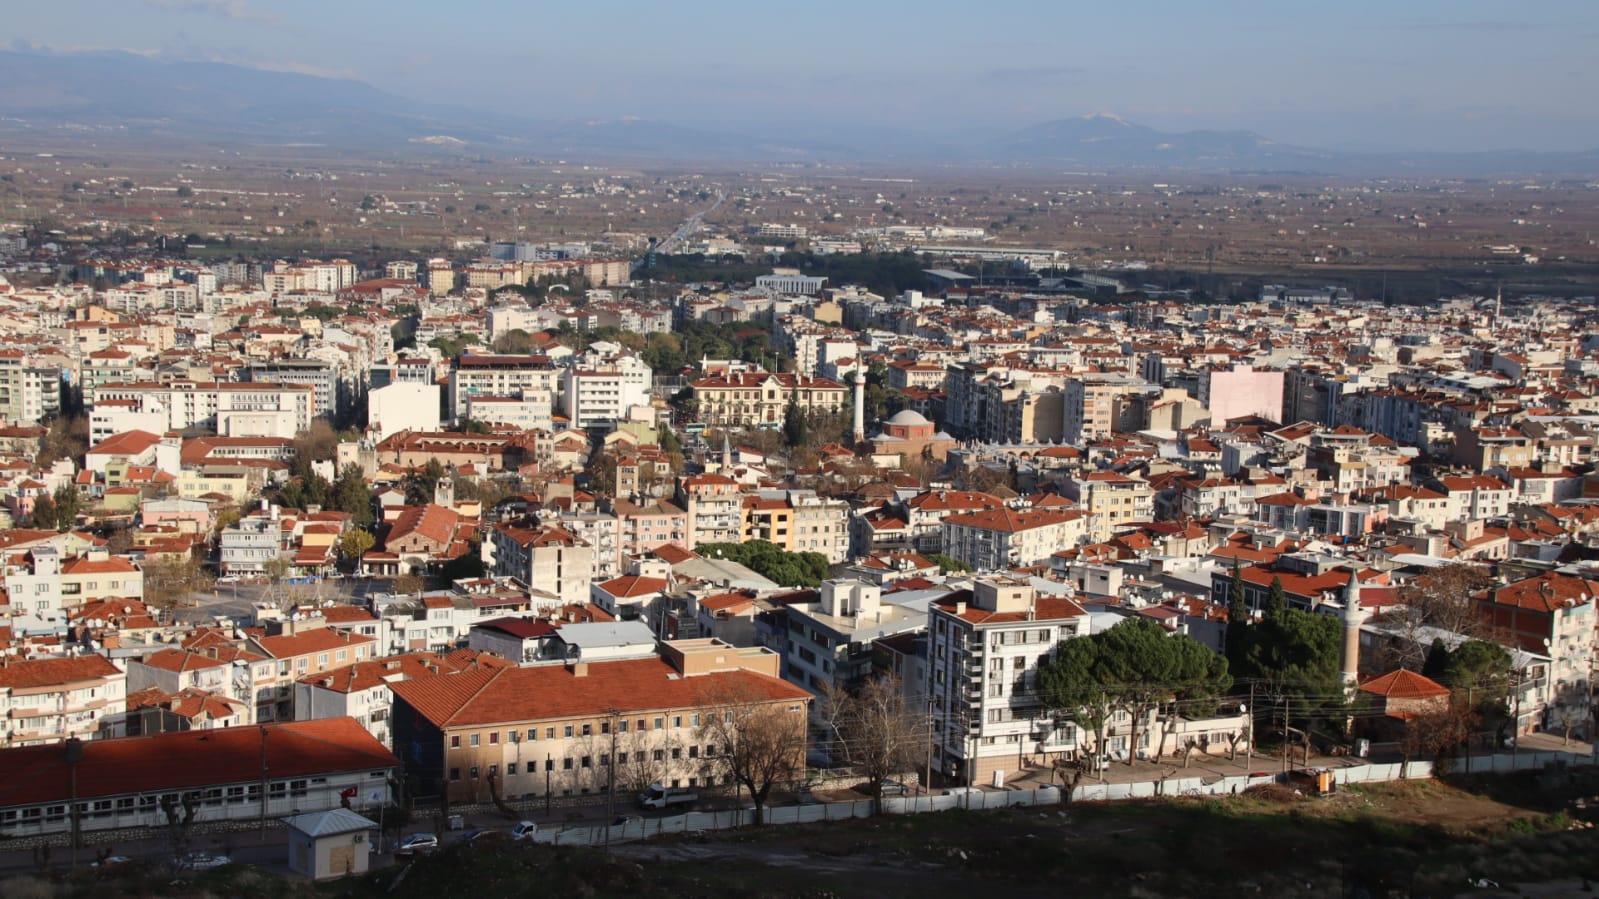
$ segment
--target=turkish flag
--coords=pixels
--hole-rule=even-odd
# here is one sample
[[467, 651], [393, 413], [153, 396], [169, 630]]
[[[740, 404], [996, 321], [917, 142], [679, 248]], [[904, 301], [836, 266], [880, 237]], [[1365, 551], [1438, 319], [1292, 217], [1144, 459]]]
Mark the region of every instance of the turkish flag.
[[341, 799], [354, 799], [358, 794], [358, 787], [351, 787], [341, 791], [340, 795]]

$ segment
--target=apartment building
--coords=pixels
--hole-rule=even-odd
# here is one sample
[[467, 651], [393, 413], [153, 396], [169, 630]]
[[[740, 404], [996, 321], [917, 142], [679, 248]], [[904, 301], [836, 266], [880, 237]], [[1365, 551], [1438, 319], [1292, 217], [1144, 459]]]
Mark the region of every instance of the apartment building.
[[[732, 712], [717, 697], [738, 696], [740, 710], [773, 707], [804, 722], [810, 694], [778, 678], [778, 656], [763, 648], [736, 648], [712, 639], [665, 643], [662, 657], [511, 667], [408, 680], [390, 685], [395, 696], [393, 738], [420, 796], [446, 796], [451, 803], [604, 794], [613, 782], [618, 795], [627, 796], [655, 782], [670, 787], [705, 787], [727, 783], [715, 760], [729, 749], [704, 736], [705, 716]], [[804, 768], [805, 746], [801, 740], [794, 747], [794, 771]]]
[[0, 658], [0, 746], [11, 747], [62, 742], [70, 738], [89, 739], [120, 736], [125, 712], [126, 674], [105, 656], [94, 655], [33, 659]]
[[680, 478], [678, 489], [678, 501], [686, 510], [686, 550], [702, 544], [720, 542], [741, 542], [743, 538], [743, 518], [742, 499], [737, 482], [719, 473]]
[[337, 417], [344, 404], [347, 386], [341, 378], [338, 368], [330, 362], [314, 359], [276, 359], [269, 361], [252, 361], [244, 373], [246, 380], [251, 382], [310, 386], [314, 389], [316, 414]]
[[47, 416], [59, 412], [63, 380], [61, 368], [31, 364], [25, 354], [17, 350], [0, 350], [0, 420], [13, 425], [33, 425]]
[[117, 411], [151, 414], [163, 422], [160, 430], [211, 429], [224, 436], [257, 437], [291, 437], [309, 428], [312, 418], [320, 411], [316, 403], [316, 389], [313, 385], [287, 384], [237, 383], [179, 380], [166, 383], [108, 383], [91, 390], [91, 442], [111, 436], [115, 422], [98, 414], [98, 408], [109, 401]]
[[612, 505], [618, 520], [618, 549], [624, 558], [648, 553], [665, 544], [688, 545], [688, 517], [685, 510], [669, 502], [659, 501], [642, 505], [619, 499]]
[[934, 741], [933, 765], [942, 776], [965, 784], [992, 783], [1031, 764], [1049, 764], [1057, 758], [1072, 758], [1086, 747], [1074, 724], [1056, 722], [1037, 693], [1038, 668], [1049, 660], [1059, 641], [1088, 635], [1089, 619], [1085, 610], [1073, 600], [1038, 595], [1025, 583], [986, 578], [977, 580], [969, 597], [959, 594], [934, 601], [929, 607], [928, 681], [925, 689], [932, 705]]
[[944, 553], [983, 572], [1044, 563], [1056, 551], [1077, 546], [1084, 542], [1088, 533], [1087, 513], [1076, 510], [1018, 510], [1002, 507], [995, 510], [951, 515], [942, 521], [942, 540]]
[[619, 356], [607, 360], [585, 361], [578, 366], [566, 369], [562, 376], [562, 394], [564, 411], [572, 427], [585, 428], [613, 425], [628, 418], [631, 408], [650, 405], [650, 394], [653, 377], [651, 369], [635, 356]]
[[226, 575], [256, 575], [264, 573], [266, 564], [282, 555], [282, 528], [275, 509], [272, 514], [247, 517], [224, 529], [220, 537], [219, 568]]
[[1131, 523], [1152, 521], [1154, 512], [1154, 491], [1146, 480], [1110, 471], [1094, 471], [1069, 480], [1065, 485], [1067, 495], [1078, 503], [1078, 509], [1090, 516], [1088, 535], [1093, 542], [1102, 542], [1110, 538], [1116, 529]]
[[294, 719], [313, 720], [332, 718], [352, 718], [382, 745], [391, 745], [393, 695], [388, 685], [411, 679], [455, 674], [469, 671], [490, 670], [515, 664], [495, 655], [465, 649], [449, 653], [409, 653], [376, 658], [301, 678], [294, 688]]
[[874, 672], [875, 641], [883, 637], [926, 629], [927, 614], [924, 608], [883, 601], [881, 585], [856, 579], [841, 578], [822, 581], [816, 602], [784, 604], [772, 610], [770, 627], [783, 627], [784, 633], [771, 644], [782, 648], [784, 678], [820, 696], [831, 687], [853, 688], [859, 685]]
[[245, 643], [245, 650], [266, 660], [252, 666], [255, 713], [257, 722], [293, 719], [295, 701], [293, 690], [295, 682], [339, 668], [376, 657], [377, 641], [372, 638], [328, 627], [325, 620], [318, 616], [279, 622], [274, 634], [250, 637]]
[[564, 527], [552, 526], [529, 528], [502, 523], [488, 530], [494, 575], [514, 578], [558, 600], [559, 604], [583, 603], [587, 600], [595, 566], [593, 547]]
[[454, 359], [449, 373], [447, 406], [456, 420], [466, 418], [470, 399], [476, 396], [523, 398], [531, 399], [540, 396], [552, 397], [556, 394], [560, 372], [551, 363], [549, 357], [530, 355], [480, 355], [466, 354]]

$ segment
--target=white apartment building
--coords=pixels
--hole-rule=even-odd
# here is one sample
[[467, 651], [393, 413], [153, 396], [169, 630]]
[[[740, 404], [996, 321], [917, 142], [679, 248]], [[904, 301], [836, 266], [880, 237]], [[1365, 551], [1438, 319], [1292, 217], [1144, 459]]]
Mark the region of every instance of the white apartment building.
[[983, 572], [1044, 563], [1056, 551], [1081, 545], [1087, 537], [1087, 514], [1077, 510], [1018, 510], [1003, 507], [993, 510], [953, 515], [943, 520], [943, 552]]
[[0, 659], [0, 746], [11, 747], [61, 742], [71, 738], [86, 739], [120, 736], [125, 714], [126, 674], [105, 656], [96, 655], [35, 659]]
[[978, 579], [968, 602], [955, 597], [935, 601], [929, 608], [928, 696], [931, 700], [934, 732], [933, 765], [944, 777], [968, 784], [999, 782], [1028, 764], [1048, 764], [1057, 758], [1071, 758], [1082, 749], [1076, 727], [1069, 722], [1058, 725], [1036, 692], [1039, 667], [1049, 659], [1059, 641], [1088, 635], [1089, 618], [1085, 610], [1071, 599], [1037, 596], [1030, 585], [1002, 580]]
[[652, 376], [651, 369], [635, 356], [621, 356], [593, 366], [584, 364], [565, 370], [562, 376], [563, 407], [572, 427], [582, 428], [609, 425], [625, 420], [633, 407], [649, 405]]
[[454, 361], [449, 377], [449, 409], [456, 420], [465, 419], [470, 399], [476, 396], [524, 398], [541, 394], [553, 397], [558, 387], [559, 371], [551, 365], [547, 357], [527, 355], [463, 355]]
[[553, 398], [548, 392], [523, 390], [521, 397], [472, 396], [467, 399], [465, 417], [470, 420], [490, 424], [509, 425], [525, 430], [534, 430], [548, 433], [554, 431]]
[[[289, 437], [309, 428], [313, 417], [319, 412], [315, 401], [316, 388], [310, 385], [212, 382], [180, 380], [167, 383], [112, 383], [99, 386], [92, 391], [91, 404], [96, 407], [110, 401], [122, 412], [144, 413], [163, 418], [165, 423], [157, 432], [195, 428], [211, 428], [223, 436], [256, 436]], [[91, 441], [97, 426], [107, 427], [112, 423], [104, 419], [98, 422], [91, 414]]]

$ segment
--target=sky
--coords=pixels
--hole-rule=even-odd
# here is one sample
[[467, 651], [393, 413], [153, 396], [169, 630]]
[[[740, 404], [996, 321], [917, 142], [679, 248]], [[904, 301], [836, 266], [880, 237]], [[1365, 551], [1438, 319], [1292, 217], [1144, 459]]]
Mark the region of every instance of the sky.
[[1599, 0], [1345, 0], [1335, 3], [1239, 0], [1079, 2], [1075, 0], [815, 0], [793, 4], [695, 0], [685, 3], [578, 0], [561, 3], [401, 0], [57, 0], [9, 5], [6, 21], [14, 44], [59, 51], [116, 50], [357, 79], [406, 98], [545, 118], [610, 119], [625, 117], [823, 137], [845, 133], [934, 133], [951, 129], [1009, 129], [1102, 111], [1162, 130], [1243, 129], [1303, 147], [1370, 150], [1599, 149]]

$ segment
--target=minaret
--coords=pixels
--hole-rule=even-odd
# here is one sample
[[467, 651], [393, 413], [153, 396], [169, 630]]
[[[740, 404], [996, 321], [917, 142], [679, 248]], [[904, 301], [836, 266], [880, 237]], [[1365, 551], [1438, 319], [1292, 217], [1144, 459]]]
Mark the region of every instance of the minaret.
[[1352, 572], [1344, 596], [1345, 607], [1343, 612], [1344, 638], [1341, 660], [1342, 678], [1347, 689], [1352, 691], [1358, 684], [1360, 645], [1360, 629], [1367, 617], [1360, 601], [1360, 586], [1357, 572]]
[[858, 445], [864, 442], [865, 438], [864, 403], [864, 390], [865, 380], [858, 368], [853, 372], [854, 382], [853, 430], [853, 442]]
[[723, 434], [724, 440], [721, 456], [721, 469], [724, 474], [732, 470], [732, 452], [728, 432], [724, 430]]

